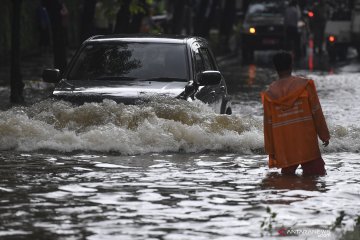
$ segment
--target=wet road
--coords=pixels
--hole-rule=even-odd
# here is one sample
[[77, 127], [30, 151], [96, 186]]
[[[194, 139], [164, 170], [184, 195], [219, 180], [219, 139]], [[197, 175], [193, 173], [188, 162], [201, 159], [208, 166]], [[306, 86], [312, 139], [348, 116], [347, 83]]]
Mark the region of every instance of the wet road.
[[[359, 180], [357, 173], [360, 169], [358, 154], [326, 154], [328, 176], [319, 178], [285, 177], [273, 171], [268, 172], [265, 156], [256, 155], [246, 156], [234, 154], [150, 154], [146, 156], [102, 156], [78, 154], [65, 155], [37, 153], [25, 154], [3, 153], [0, 161], [2, 165], [0, 187], [1, 194], [0, 211], [0, 239], [176, 239], [236, 239], [270, 237], [277, 239], [279, 228], [293, 229], [299, 231], [312, 229], [314, 233], [300, 235], [301, 239], [335, 239], [337, 235], [330, 229], [341, 211], [346, 211], [346, 216], [343, 222], [351, 226], [359, 211]], [[272, 229], [269, 220], [273, 212], [277, 216], [271, 219]]]
[[[217, 116], [206, 106], [200, 103], [193, 104], [167, 100], [163, 102], [137, 107], [118, 105], [110, 101], [78, 107], [63, 103], [44, 101], [31, 106], [20, 107], [0, 112], [0, 239], [159, 239], [163, 240], [192, 239], [277, 239], [285, 232], [283, 239], [316, 239], [338, 239], [342, 232], [353, 229], [360, 212], [360, 193], [358, 173], [360, 169], [360, 127], [358, 121], [360, 115], [358, 82], [360, 65], [355, 58], [333, 65], [326, 63], [318, 64], [320, 58], [307, 58], [297, 64], [295, 73], [311, 77], [315, 81], [332, 136], [329, 148], [322, 149], [328, 175], [323, 177], [286, 177], [279, 175], [277, 170], [269, 170], [263, 150], [262, 129], [262, 110], [258, 93], [277, 77], [272, 69], [270, 53], [257, 53], [254, 64], [242, 66], [238, 61], [228, 60], [221, 66], [233, 97], [233, 116]], [[42, 89], [33, 88], [27, 92], [41, 98]], [[336, 220], [341, 214], [344, 210], [344, 216], [340, 223]]]

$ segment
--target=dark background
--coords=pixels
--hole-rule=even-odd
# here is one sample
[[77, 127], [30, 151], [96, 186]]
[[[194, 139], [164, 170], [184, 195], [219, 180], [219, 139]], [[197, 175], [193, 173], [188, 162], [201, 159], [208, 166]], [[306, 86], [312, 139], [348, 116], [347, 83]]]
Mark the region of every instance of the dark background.
[[[63, 70], [74, 52], [82, 42], [90, 36], [98, 34], [159, 33], [195, 35], [208, 39], [216, 56], [237, 56], [240, 43], [239, 34], [246, 9], [251, 0], [1, 0], [0, 15], [0, 86], [10, 86], [10, 102], [15, 103], [23, 103], [24, 80], [41, 80], [41, 73], [44, 68], [53, 67]], [[301, 0], [297, 1], [302, 11], [320, 0]], [[328, 0], [327, 4], [351, 4], [351, 0], [340, 1]]]

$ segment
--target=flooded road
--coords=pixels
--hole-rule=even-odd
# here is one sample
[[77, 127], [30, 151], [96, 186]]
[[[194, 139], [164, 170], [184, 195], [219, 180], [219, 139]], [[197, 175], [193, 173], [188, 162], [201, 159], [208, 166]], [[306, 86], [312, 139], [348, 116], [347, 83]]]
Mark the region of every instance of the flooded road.
[[[322, 232], [327, 240], [334, 235], [327, 230], [335, 223], [340, 211], [346, 211], [345, 223], [351, 226], [360, 208], [359, 196], [360, 190], [358, 174], [360, 167], [358, 154], [347, 153], [325, 154], [328, 175], [321, 178], [285, 177], [272, 170], [268, 170], [265, 156], [259, 155], [217, 154], [213, 153], [193, 154], [152, 154], [137, 156], [104, 156], [77, 154], [66, 155], [37, 153], [27, 154], [15, 154], [11, 152], [2, 152], [1, 167], [1, 239], [102, 239], [240, 239], [244, 237], [258, 238], [262, 236], [279, 235], [278, 230], [283, 227], [299, 230], [304, 229], [316, 229], [317, 233], [306, 236], [315, 240]], [[267, 207], [277, 216], [272, 220], [273, 229], [268, 229], [270, 216]]]
[[297, 170], [298, 176], [289, 177], [280, 175], [278, 170], [267, 168], [267, 158], [263, 153], [262, 109], [258, 93], [276, 78], [267, 54], [258, 54], [254, 65], [243, 66], [235, 61], [222, 65], [233, 99], [233, 116], [221, 116], [216, 114], [207, 106], [199, 102], [190, 103], [168, 99], [139, 106], [127, 106], [108, 101], [76, 107], [64, 102], [42, 101], [30, 106], [0, 111], [0, 239], [162, 239], [166, 240], [191, 239], [283, 239], [320, 239], [338, 239], [345, 231], [353, 229], [360, 214], [360, 141], [360, 116], [359, 63], [354, 60], [342, 65], [317, 67], [315, 58], [310, 66], [308, 58], [298, 65], [295, 73], [313, 78], [315, 82], [332, 137], [328, 148], [321, 147], [326, 165], [327, 175], [323, 177], [301, 177], [301, 169]]

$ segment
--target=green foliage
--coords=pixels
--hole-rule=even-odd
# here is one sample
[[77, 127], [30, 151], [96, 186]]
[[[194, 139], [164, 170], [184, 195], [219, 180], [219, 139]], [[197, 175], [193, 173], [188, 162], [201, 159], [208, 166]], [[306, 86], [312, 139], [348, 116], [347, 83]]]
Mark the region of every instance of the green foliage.
[[344, 224], [343, 223], [344, 217], [346, 216], [344, 211], [340, 211], [339, 215], [335, 220], [334, 224], [332, 225], [331, 230], [340, 229], [340, 235], [339, 239], [344, 240], [356, 240], [360, 239], [360, 216], [358, 216], [354, 219], [355, 225], [354, 224], [354, 229], [349, 231], [344, 231], [342, 228]]
[[113, 21], [116, 19], [116, 15], [120, 7], [123, 3], [123, 1], [121, 0], [99, 0], [98, 2], [102, 4], [102, 6], [103, 10], [109, 21]]
[[[38, 41], [39, 35], [38, 28], [37, 9], [40, 5], [40, 0], [23, 0], [21, 6], [20, 32], [21, 40], [20, 44], [22, 52], [26, 54], [29, 53], [33, 53], [37, 48]], [[10, 53], [11, 43], [11, 24], [12, 20], [13, 4], [11, 0], [4, 0], [1, 2], [0, 13], [0, 55], [5, 57], [0, 60], [5, 60], [6, 56], [8, 57]]]
[[355, 221], [356, 226], [360, 226], [360, 216], [357, 216], [357, 217]]
[[[20, 45], [23, 56], [36, 53], [39, 48], [38, 44], [40, 35], [39, 30], [38, 8], [41, 4], [41, 0], [23, 0], [21, 10], [21, 41]], [[6, 62], [10, 55], [11, 42], [12, 0], [2, 0], [0, 10], [0, 57], [1, 55], [0, 62]], [[67, 30], [68, 32], [68, 39], [69, 47], [77, 46], [79, 43], [79, 39], [81, 12], [81, 7], [84, 0], [64, 0], [64, 2], [69, 11]], [[116, 15], [121, 6], [124, 4], [125, 0], [98, 0], [98, 3], [101, 3], [106, 16], [110, 22], [114, 22], [116, 19]], [[142, 0], [131, 0], [129, 8], [131, 14], [144, 13], [145, 11], [145, 7]], [[154, 4], [154, 0], [145, 0], [145, 4], [150, 5]]]
[[270, 233], [270, 235], [272, 235], [274, 228], [274, 224], [276, 223], [276, 219], [277, 213], [273, 212], [272, 211], [270, 207], [268, 207], [267, 206], [266, 211], [268, 214], [268, 216], [264, 218], [264, 219], [261, 223], [261, 229], [264, 233], [264, 231]]
[[342, 222], [345, 216], [345, 212], [344, 211], [340, 211], [339, 215], [336, 219], [334, 225], [333, 223], [332, 230], [333, 230], [337, 228], [342, 227]]
[[[356, 240], [360, 239], [360, 225], [356, 225], [353, 230], [349, 231], [347, 231], [344, 233], [342, 235], [340, 239], [343, 240]], [[359, 215], [358, 219], [360, 217]]]
[[[124, 0], [98, 0], [99, 3], [101, 3], [103, 8], [106, 15], [110, 21], [114, 21], [116, 17], [116, 15], [120, 7], [121, 8], [124, 4]], [[131, 0], [129, 8], [131, 14], [144, 13], [145, 11], [144, 7], [141, 0]], [[147, 0], [144, 2], [148, 5], [152, 5], [154, 1], [152, 0]]]
[[[132, 0], [130, 6], [130, 10], [131, 14], [145, 13], [145, 10], [143, 4], [142, 5], [141, 0]], [[145, 4], [150, 5], [154, 2], [151, 0], [146, 0], [145, 3]]]

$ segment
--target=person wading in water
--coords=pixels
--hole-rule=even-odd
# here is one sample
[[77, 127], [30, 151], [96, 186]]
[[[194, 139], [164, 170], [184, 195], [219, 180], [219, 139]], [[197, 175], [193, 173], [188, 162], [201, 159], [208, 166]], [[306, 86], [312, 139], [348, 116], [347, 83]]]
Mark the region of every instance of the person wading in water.
[[274, 55], [273, 60], [279, 79], [275, 81], [269, 86], [268, 90], [261, 93], [262, 100], [264, 111], [264, 133], [265, 149], [269, 157], [269, 168], [273, 167], [282, 168], [281, 172], [284, 174], [295, 174], [297, 167], [301, 164], [303, 171], [303, 175], [325, 175], [326, 171], [324, 167], [325, 164], [321, 156], [318, 141], [318, 135], [325, 147], [329, 144], [330, 136], [329, 132], [318, 97], [314, 82], [313, 80], [299, 77], [292, 75], [292, 56], [289, 52], [281, 51]]

